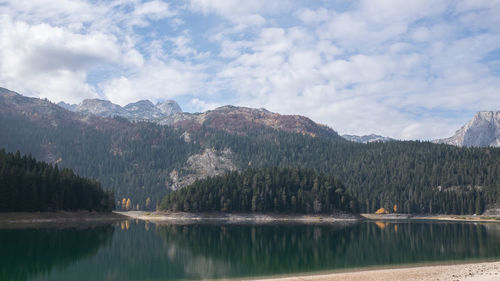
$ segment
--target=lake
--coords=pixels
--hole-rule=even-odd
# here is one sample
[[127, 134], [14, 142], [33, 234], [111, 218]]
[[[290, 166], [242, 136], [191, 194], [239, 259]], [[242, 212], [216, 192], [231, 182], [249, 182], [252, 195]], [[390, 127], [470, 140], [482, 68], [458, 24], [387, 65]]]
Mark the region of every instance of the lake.
[[250, 225], [197, 224], [185, 225], [148, 223], [141, 221], [124, 221], [110, 225], [74, 228], [0, 229], [0, 280], [156, 280], [234, 278], [290, 274], [301, 274], [322, 271], [344, 270], [352, 268], [429, 263], [454, 263], [500, 259], [500, 224], [484, 224], [453, 222], [369, 222], [314, 225], [305, 224]]

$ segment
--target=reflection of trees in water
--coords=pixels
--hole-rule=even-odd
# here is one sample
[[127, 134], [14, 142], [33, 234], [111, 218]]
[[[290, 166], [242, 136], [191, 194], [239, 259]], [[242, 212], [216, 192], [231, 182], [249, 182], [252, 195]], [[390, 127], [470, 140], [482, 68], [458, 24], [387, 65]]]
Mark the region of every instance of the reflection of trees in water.
[[[211, 272], [215, 275], [202, 277], [212, 277], [231, 276], [259, 275], [296, 272], [329, 268], [330, 262], [340, 253], [344, 253], [346, 247], [354, 237], [350, 233], [351, 225], [238, 225], [161, 225], [156, 228], [167, 244], [174, 245], [178, 251], [189, 252], [193, 258], [189, 260], [189, 266], [186, 267], [188, 276], [200, 276], [199, 272]], [[222, 266], [223, 272], [213, 270], [212, 265]], [[203, 262], [196, 265], [197, 259]]]
[[95, 255], [99, 247], [111, 241], [115, 229], [111, 226], [98, 226], [86, 229], [78, 228], [57, 229], [53, 228], [39, 229], [0, 229], [0, 280], [27, 280], [36, 276], [41, 276], [50, 273], [54, 268], [61, 269], [67, 267], [78, 260]]
[[497, 235], [500, 230], [489, 226], [459, 223], [414, 223], [394, 222], [318, 225], [227, 225], [201, 224], [185, 225], [161, 225], [130, 221], [128, 225], [124, 223], [111, 227], [98, 227], [90, 229], [62, 229], [0, 230], [0, 280], [70, 280], [74, 281], [103, 280], [151, 280], [223, 278], [292, 273], [357, 267], [370, 265], [407, 263], [429, 261], [475, 258], [500, 258], [500, 241]]
[[462, 260], [476, 258], [491, 258], [500, 257], [500, 240], [494, 238], [487, 230], [484, 225], [480, 225], [465, 223], [396, 223], [384, 222], [383, 228], [380, 223], [363, 223], [355, 234], [357, 238], [354, 243], [350, 243], [345, 253], [346, 267], [385, 264], [397, 264], [422, 262]]
[[[383, 265], [434, 261], [461, 260], [473, 258], [500, 258], [500, 241], [491, 236], [483, 225], [456, 223], [399, 223], [381, 222], [379, 223], [362, 223], [345, 227], [326, 225], [263, 225], [259, 226], [243, 225], [222, 226], [218, 225], [163, 225], [156, 228], [168, 245], [188, 259], [186, 270], [187, 276], [210, 277], [262, 275], [358, 267], [383, 264]], [[221, 271], [214, 270], [214, 266]]]

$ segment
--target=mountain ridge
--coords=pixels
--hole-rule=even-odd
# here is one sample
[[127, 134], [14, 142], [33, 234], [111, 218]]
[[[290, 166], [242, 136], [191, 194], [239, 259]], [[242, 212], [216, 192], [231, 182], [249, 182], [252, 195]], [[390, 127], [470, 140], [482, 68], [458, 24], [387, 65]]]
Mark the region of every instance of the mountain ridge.
[[388, 137], [383, 136], [374, 134], [366, 135], [360, 135], [362, 136], [345, 134], [341, 136], [347, 140], [360, 143], [364, 143], [379, 142], [384, 142], [395, 141], [395, 139]]
[[77, 105], [72, 105], [62, 102], [58, 103], [58, 105], [68, 110], [80, 113], [86, 115], [94, 115], [102, 117], [122, 117], [134, 122], [139, 121], [155, 123], [161, 125], [167, 125], [193, 132], [203, 126], [221, 130], [234, 134], [244, 135], [246, 129], [253, 127], [267, 127], [288, 132], [299, 133], [313, 136], [319, 136], [338, 137], [338, 134], [331, 128], [325, 125], [317, 123], [307, 117], [299, 115], [287, 115], [271, 112], [263, 108], [253, 108], [228, 105], [222, 106], [214, 109], [199, 113], [191, 113], [183, 112], [180, 106], [173, 100], [168, 100], [154, 105], [150, 100], [141, 100], [122, 107], [107, 100], [95, 99], [86, 99]]

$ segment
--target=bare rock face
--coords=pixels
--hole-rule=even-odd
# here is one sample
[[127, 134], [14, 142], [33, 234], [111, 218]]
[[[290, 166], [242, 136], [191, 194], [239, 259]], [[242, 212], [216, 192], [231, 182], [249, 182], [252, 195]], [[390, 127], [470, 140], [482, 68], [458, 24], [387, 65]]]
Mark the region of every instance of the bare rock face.
[[443, 139], [434, 140], [435, 143], [442, 143], [459, 146], [474, 147], [500, 147], [500, 111], [484, 111], [482, 112], [478, 112], [470, 121], [457, 131], [452, 137]]
[[169, 187], [170, 189], [175, 190], [185, 187], [195, 182], [196, 180], [205, 178], [211, 176], [221, 175], [229, 171], [238, 170], [232, 159], [232, 154], [231, 150], [227, 149], [221, 151], [217, 151], [207, 148], [200, 154], [191, 155], [186, 162], [184, 166], [180, 170], [174, 169], [170, 174], [171, 183]]
[[84, 114], [85, 115], [94, 115], [102, 117], [112, 117], [117, 116], [125, 118], [131, 121], [139, 121], [154, 122], [162, 124], [160, 121], [172, 115], [183, 113], [180, 107], [176, 102], [171, 100], [155, 105], [150, 100], [143, 100], [133, 103], [128, 104], [123, 107], [119, 105], [111, 103], [110, 101], [97, 99], [86, 99], [78, 105], [71, 105], [61, 102], [58, 105], [66, 109]]
[[127, 118], [129, 115], [129, 113], [119, 105], [111, 103], [110, 101], [97, 99], [88, 99], [81, 101], [74, 110], [83, 114], [90, 115], [95, 115], [103, 117], [108, 117], [119, 116]]
[[350, 141], [355, 142], [362, 143], [381, 142], [387, 142], [394, 141], [394, 139], [388, 137], [372, 134], [369, 135], [358, 136], [356, 135], [342, 135], [343, 138]]
[[175, 101], [171, 100], [167, 100], [167, 101], [160, 103], [157, 104], [156, 107], [159, 110], [163, 113], [163, 115], [169, 116], [174, 114], [177, 113], [182, 112], [182, 110], [180, 106]]
[[164, 115], [161, 110], [154, 105], [151, 101], [147, 100], [142, 100], [137, 102], [128, 104], [124, 108], [128, 113], [128, 119], [135, 120], [152, 120], [160, 118]]
[[57, 103], [57, 105], [66, 109], [70, 111], [75, 111], [77, 106], [76, 104], [70, 104], [60, 101], [62, 102]]

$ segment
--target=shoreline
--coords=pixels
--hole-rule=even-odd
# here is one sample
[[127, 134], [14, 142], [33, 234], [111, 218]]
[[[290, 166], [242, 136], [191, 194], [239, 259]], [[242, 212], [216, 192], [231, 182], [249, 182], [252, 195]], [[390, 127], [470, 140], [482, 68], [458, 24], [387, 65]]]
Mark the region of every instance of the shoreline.
[[500, 217], [496, 216], [447, 215], [419, 215], [397, 214], [387, 214], [383, 215], [373, 214], [348, 214], [344, 213], [332, 214], [290, 214], [268, 213], [225, 213], [217, 212], [195, 213], [182, 212], [142, 211], [115, 211], [115, 213], [125, 216], [131, 219], [135, 219], [153, 222], [180, 222], [187, 223], [208, 222], [239, 223], [254, 223], [258, 224], [273, 223], [325, 223], [348, 222], [373, 221], [425, 221], [448, 222], [483, 222], [500, 223]]
[[18, 212], [0, 213], [0, 227], [15, 227], [71, 224], [73, 225], [95, 223], [108, 223], [116, 221], [134, 219], [159, 223], [163, 222], [168, 223], [204, 223], [255, 224], [292, 223], [317, 224], [340, 223], [352, 223], [366, 221], [391, 221], [395, 222], [402, 221], [457, 222], [473, 222], [500, 223], [500, 216], [494, 216], [448, 215], [419, 215], [397, 214], [351, 214], [347, 213], [327, 214], [291, 214], [269, 213], [231, 213], [211, 212], [201, 213], [148, 211], [124, 211], [102, 212], [76, 211], [74, 212], [64, 211], [56, 212]]
[[242, 223], [256, 223], [260, 224], [271, 223], [322, 223], [345, 222], [357, 222], [363, 219], [361, 216], [352, 214], [319, 215], [299, 214], [276, 214], [230, 213], [222, 213], [218, 212], [204, 213], [168, 212], [161, 212], [130, 211], [126, 212], [115, 212], [118, 214], [129, 217], [131, 219], [135, 219], [154, 222], [190, 222], [194, 223], [201, 222], [209, 222]]
[[78, 211], [73, 212], [67, 211], [60, 211], [56, 212], [16, 212], [0, 213], [0, 228], [14, 228], [37, 227], [66, 226], [70, 227], [82, 225], [108, 223], [128, 219], [128, 218], [120, 214], [113, 212], [100, 212]]
[[275, 281], [303, 281], [307, 280], [316, 281], [341, 281], [345, 280], [350, 281], [379, 281], [420, 280], [424, 281], [437, 280], [448, 280], [459, 281], [463, 280], [472, 281], [487, 281], [500, 280], [500, 261], [478, 262], [468, 263], [466, 260], [465, 263], [451, 264], [444, 263], [442, 264], [418, 264], [414, 266], [408, 265], [402, 265], [402, 267], [379, 267], [357, 268], [343, 270], [330, 272], [323, 272], [299, 274], [292, 276], [273, 276], [265, 277], [247, 278], [244, 280]]
[[382, 220], [395, 221], [404, 220], [427, 221], [440, 221], [447, 222], [445, 221], [454, 222], [493, 222], [500, 223], [500, 216], [486, 216], [478, 215], [480, 216], [468, 215], [423, 215], [419, 214], [415, 215], [407, 214], [371, 214], [363, 213], [365, 214], [360, 214], [365, 220], [369, 220], [373, 221]]

